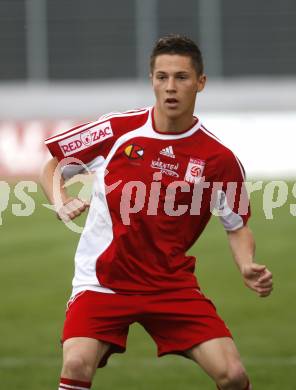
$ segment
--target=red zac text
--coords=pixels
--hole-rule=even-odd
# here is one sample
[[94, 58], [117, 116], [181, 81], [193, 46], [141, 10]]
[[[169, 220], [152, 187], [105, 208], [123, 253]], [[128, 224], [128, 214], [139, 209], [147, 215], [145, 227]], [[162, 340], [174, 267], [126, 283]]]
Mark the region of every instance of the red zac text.
[[113, 136], [112, 129], [110, 125], [103, 127], [102, 126], [89, 130], [89, 139], [87, 139], [87, 142], [83, 142], [81, 138], [81, 134], [80, 133], [68, 138], [64, 141], [60, 141], [59, 144], [65, 157], [68, 156], [78, 151], [83, 150], [87, 148], [92, 145], [96, 144], [103, 141], [105, 139], [109, 138]]

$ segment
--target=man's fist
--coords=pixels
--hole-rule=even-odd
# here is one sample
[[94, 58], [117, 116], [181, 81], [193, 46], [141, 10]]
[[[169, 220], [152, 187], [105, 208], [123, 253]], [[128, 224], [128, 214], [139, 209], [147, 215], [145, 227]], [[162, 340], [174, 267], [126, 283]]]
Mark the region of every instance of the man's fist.
[[244, 279], [245, 285], [256, 292], [260, 297], [267, 297], [272, 292], [273, 286], [272, 273], [267, 269], [265, 265], [260, 265], [255, 263], [251, 263], [244, 266], [242, 270], [242, 275]]
[[79, 216], [89, 207], [89, 203], [86, 201], [82, 200], [78, 198], [68, 198], [64, 203], [57, 211], [57, 217], [61, 220], [65, 222], [68, 222]]

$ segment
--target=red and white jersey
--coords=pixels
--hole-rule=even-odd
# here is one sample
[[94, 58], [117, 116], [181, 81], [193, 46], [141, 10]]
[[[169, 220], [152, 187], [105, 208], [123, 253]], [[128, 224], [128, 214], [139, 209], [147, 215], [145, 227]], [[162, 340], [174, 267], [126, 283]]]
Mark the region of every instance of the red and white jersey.
[[194, 274], [196, 258], [185, 254], [199, 237], [210, 219], [214, 205], [226, 230], [235, 230], [245, 225], [249, 217], [250, 212], [244, 185], [244, 173], [240, 163], [233, 153], [212, 134], [205, 129], [197, 118], [193, 126], [180, 133], [165, 133], [156, 131], [153, 120], [153, 107], [124, 113], [115, 113], [103, 116], [98, 121], [82, 125], [46, 140], [46, 144], [52, 154], [60, 161], [67, 157], [74, 157], [80, 160], [96, 173], [91, 204], [85, 226], [79, 242], [75, 258], [75, 275], [73, 281], [73, 295], [86, 289], [111, 293], [142, 294], [185, 288], [194, 288], [199, 287]]

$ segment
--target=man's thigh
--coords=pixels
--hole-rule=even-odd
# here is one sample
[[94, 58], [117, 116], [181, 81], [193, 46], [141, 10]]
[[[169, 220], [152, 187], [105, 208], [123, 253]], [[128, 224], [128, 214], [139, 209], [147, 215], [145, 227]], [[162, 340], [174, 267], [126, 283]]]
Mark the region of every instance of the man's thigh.
[[160, 356], [171, 353], [176, 353], [184, 355], [187, 350], [206, 341], [218, 338], [223, 338], [227, 337], [231, 338], [231, 334], [224, 322], [217, 313], [215, 307], [212, 302], [208, 299], [199, 291], [195, 289], [184, 290], [164, 293], [148, 297], [145, 307], [146, 315], [140, 322], [155, 341], [158, 347], [158, 355]]
[[63, 344], [63, 365], [62, 376], [66, 374], [66, 370], [69, 369], [69, 364], [73, 368], [76, 363], [79, 367], [82, 365], [89, 368], [90, 372], [90, 376], [87, 379], [91, 380], [91, 378], [94, 374], [103, 356], [107, 353], [110, 348], [110, 344], [95, 339], [84, 337], [74, 337], [66, 340]]
[[239, 353], [232, 339], [228, 337], [218, 338], [206, 341], [200, 344], [195, 346], [186, 352], [186, 355], [200, 365], [204, 370], [206, 372], [215, 380], [228, 372], [233, 369], [238, 370], [244, 371], [243, 365], [242, 365]]
[[137, 301], [132, 305], [131, 298], [120, 294], [109, 294], [86, 290], [78, 294], [72, 299], [69, 302], [64, 325], [62, 339], [63, 344], [72, 339], [76, 340], [80, 338], [85, 339], [92, 339], [112, 345], [100, 360], [99, 366], [102, 367], [106, 364], [110, 355], [116, 352], [124, 352], [126, 347], [126, 341], [129, 329], [129, 325], [136, 320]]

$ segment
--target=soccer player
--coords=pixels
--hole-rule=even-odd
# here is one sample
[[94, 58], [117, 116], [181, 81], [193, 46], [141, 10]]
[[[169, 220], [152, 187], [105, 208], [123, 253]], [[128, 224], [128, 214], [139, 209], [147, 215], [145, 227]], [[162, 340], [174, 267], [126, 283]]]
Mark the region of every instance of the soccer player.
[[68, 303], [62, 339], [63, 345], [63, 365], [59, 389], [89, 389], [97, 367], [103, 367], [113, 352], [124, 352], [129, 328], [132, 323], [139, 322], [152, 337], [157, 345], [159, 356], [172, 353], [182, 355], [198, 363], [215, 382], [219, 389], [251, 389], [251, 384], [229, 330], [217, 313], [213, 304], [202, 292], [194, 275], [195, 258], [185, 254], [203, 232], [215, 208], [226, 231], [233, 256], [245, 285], [262, 297], [268, 296], [272, 290], [272, 275], [265, 265], [254, 262], [254, 240], [247, 223], [250, 213], [244, 182], [244, 170], [236, 156], [202, 125], [201, 120], [194, 115], [196, 94], [204, 89], [206, 81], [200, 49], [191, 39], [177, 35], [169, 35], [158, 40], [151, 55], [151, 82], [157, 99], [153, 107], [121, 113], [111, 113], [94, 122], [85, 124], [48, 139], [46, 143], [53, 157], [45, 166], [41, 178], [42, 185], [50, 202], [55, 204], [54, 179], [57, 168], [63, 174], [58, 183], [62, 204], [56, 211], [59, 218], [65, 221], [74, 219], [89, 207], [86, 201], [69, 197], [64, 187], [64, 179], [86, 170], [95, 172], [94, 186], [88, 216], [76, 253], [72, 295]]

